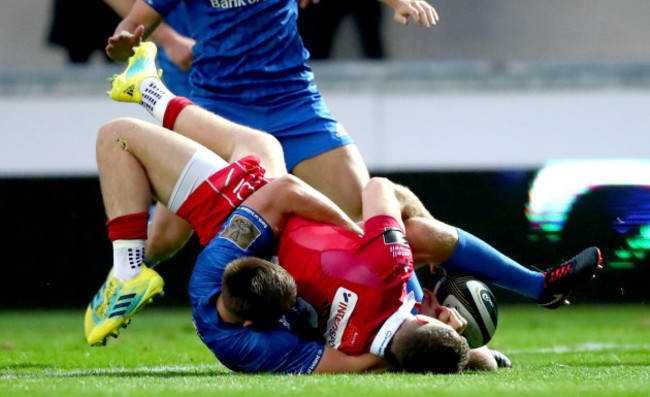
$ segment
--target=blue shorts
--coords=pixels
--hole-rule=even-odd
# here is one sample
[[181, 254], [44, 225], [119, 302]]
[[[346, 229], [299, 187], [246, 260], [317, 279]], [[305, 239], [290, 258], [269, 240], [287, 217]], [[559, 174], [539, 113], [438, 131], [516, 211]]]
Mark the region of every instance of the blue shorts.
[[319, 93], [315, 92], [292, 99], [286, 103], [267, 106], [246, 105], [204, 98], [191, 98], [196, 104], [217, 114], [231, 121], [270, 133], [278, 139], [283, 147], [287, 168], [290, 172], [296, 165], [302, 161], [341, 146], [354, 143], [340, 123], [334, 119]]

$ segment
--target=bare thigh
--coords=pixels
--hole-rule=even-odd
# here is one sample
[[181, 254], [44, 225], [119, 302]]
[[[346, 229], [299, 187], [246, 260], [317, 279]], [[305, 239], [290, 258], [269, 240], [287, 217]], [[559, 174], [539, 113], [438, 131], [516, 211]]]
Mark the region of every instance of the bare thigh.
[[336, 148], [311, 158], [302, 161], [293, 169], [292, 173], [331, 199], [355, 221], [361, 220], [362, 216], [361, 193], [369, 178], [369, 173], [360, 153], [355, 145], [350, 144]]

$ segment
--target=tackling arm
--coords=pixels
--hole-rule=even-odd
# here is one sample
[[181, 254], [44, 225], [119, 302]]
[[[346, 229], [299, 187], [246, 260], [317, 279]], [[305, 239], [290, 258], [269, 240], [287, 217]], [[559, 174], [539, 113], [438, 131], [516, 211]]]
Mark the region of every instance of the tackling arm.
[[377, 177], [373, 177], [366, 186], [362, 194], [363, 216], [364, 221], [376, 215], [388, 215], [392, 216], [398, 220], [405, 221], [409, 219], [418, 217], [423, 218], [433, 219], [433, 217], [414, 193], [406, 187], [392, 182], [385, 178]]
[[357, 356], [352, 356], [330, 347], [326, 345], [324, 354], [314, 372], [317, 373], [350, 373], [373, 372], [386, 372], [394, 367], [386, 360], [378, 356], [368, 353]]
[[338, 207], [328, 198], [293, 175], [287, 174], [271, 182], [246, 199], [243, 204], [252, 208], [256, 211], [273, 227], [277, 235], [283, 227], [289, 216], [295, 215], [318, 222], [326, 223], [341, 226], [356, 233], [362, 233], [361, 229]]
[[363, 218], [364, 222], [375, 216], [382, 215], [390, 216], [396, 219], [400, 224], [403, 229], [404, 227], [401, 216], [401, 205], [397, 198], [395, 190], [395, 185], [386, 178], [378, 177], [372, 177], [362, 191], [362, 204]]

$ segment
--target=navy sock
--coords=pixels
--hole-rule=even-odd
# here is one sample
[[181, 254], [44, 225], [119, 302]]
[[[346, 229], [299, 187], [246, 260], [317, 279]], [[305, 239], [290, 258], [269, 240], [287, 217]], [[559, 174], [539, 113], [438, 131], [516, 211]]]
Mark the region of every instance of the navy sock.
[[492, 283], [530, 298], [537, 299], [543, 294], [544, 277], [542, 273], [530, 270], [504, 255], [485, 242], [461, 229], [457, 229], [459, 236], [458, 244], [450, 259], [440, 266], [447, 271], [473, 275], [484, 281]]

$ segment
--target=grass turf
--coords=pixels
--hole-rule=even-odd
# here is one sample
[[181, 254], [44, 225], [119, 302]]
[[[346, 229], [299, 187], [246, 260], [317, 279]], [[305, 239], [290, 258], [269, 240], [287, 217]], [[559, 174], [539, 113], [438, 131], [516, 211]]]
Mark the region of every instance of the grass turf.
[[189, 310], [181, 309], [166, 310], [152, 307], [137, 315], [132, 325], [116, 340], [110, 340], [107, 347], [87, 347], [83, 335], [83, 311], [0, 311], [0, 396], [50, 395], [93, 396], [155, 395], [284, 396], [456, 396], [478, 395], [483, 396], [650, 396], [650, 307], [646, 305], [575, 306], [553, 311], [544, 310], [536, 307], [501, 306], [499, 328], [490, 346], [500, 349], [512, 359], [515, 368], [491, 373], [469, 372], [457, 375], [434, 376], [395, 373], [387, 374], [287, 376], [283, 375], [246, 375], [234, 373], [221, 366], [197, 337], [192, 327]]

